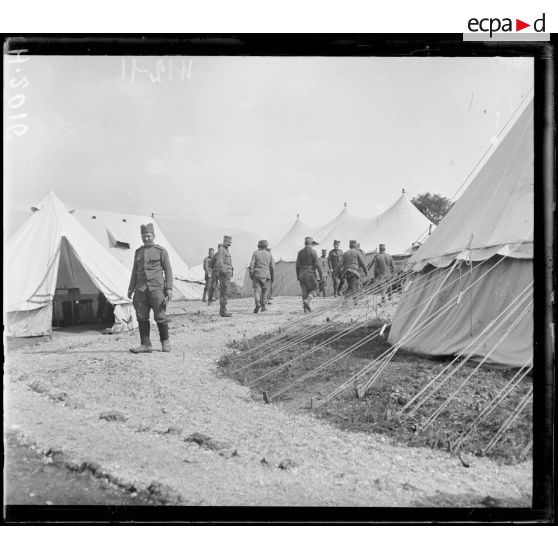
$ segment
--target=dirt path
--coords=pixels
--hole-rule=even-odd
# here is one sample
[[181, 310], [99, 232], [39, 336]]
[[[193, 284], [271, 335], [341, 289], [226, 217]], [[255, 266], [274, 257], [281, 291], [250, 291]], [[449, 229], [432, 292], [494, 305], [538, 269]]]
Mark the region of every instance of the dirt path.
[[487, 459], [473, 459], [471, 467], [464, 468], [458, 459], [443, 452], [392, 445], [380, 436], [342, 431], [307, 414], [293, 414], [279, 404], [267, 405], [252, 398], [247, 388], [217, 374], [215, 364], [230, 341], [250, 337], [299, 315], [299, 300], [286, 298], [275, 300], [268, 313], [253, 315], [251, 300], [235, 300], [229, 305], [235, 316], [231, 319], [217, 318], [217, 309], [197, 302], [173, 304], [172, 352], [133, 356], [127, 349], [137, 343], [136, 335], [64, 337], [9, 353], [6, 380], [6, 428], [63, 460], [70, 467], [90, 470], [131, 491], [146, 491], [169, 502], [196, 505], [259, 505], [354, 506], [479, 505], [488, 495], [505, 505], [530, 506], [531, 462], [509, 467], [499, 466]]

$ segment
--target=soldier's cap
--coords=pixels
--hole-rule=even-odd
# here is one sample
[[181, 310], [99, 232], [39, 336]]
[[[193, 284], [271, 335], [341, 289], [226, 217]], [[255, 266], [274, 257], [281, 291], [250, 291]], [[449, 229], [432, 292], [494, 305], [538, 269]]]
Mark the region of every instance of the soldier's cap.
[[349, 242], [349, 246], [352, 248], [356, 247], [358, 243], [357, 242], [356, 240], [350, 240]]
[[315, 241], [312, 237], [305, 237], [305, 245], [310, 245], [314, 246], [319, 245], [319, 243]]
[[379, 244], [379, 249], [382, 250], [380, 249], [385, 249], [385, 244]]
[[267, 248], [268, 246], [268, 241], [266, 240], [260, 240], [258, 243], [258, 247], [263, 248]]
[[340, 244], [340, 241], [338, 240], [334, 240], [333, 242], [334, 246], [336, 244]]
[[154, 227], [152, 223], [148, 223], [146, 224], [142, 224], [140, 228], [141, 230], [141, 235], [146, 234], [151, 233], [149, 234], [154, 234]]
[[322, 253], [327, 253], [327, 249], [322, 249]]
[[223, 239], [224, 243], [226, 241], [231, 241], [232, 243], [232, 236], [228, 235], [224, 235]]

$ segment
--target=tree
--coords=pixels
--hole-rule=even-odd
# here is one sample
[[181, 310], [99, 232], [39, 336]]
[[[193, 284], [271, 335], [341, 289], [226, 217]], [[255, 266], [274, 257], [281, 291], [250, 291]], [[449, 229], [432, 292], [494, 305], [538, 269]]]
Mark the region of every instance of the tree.
[[426, 193], [415, 196], [411, 201], [423, 214], [435, 224], [438, 225], [442, 219], [449, 211], [454, 204], [447, 198], [443, 196], [426, 192]]

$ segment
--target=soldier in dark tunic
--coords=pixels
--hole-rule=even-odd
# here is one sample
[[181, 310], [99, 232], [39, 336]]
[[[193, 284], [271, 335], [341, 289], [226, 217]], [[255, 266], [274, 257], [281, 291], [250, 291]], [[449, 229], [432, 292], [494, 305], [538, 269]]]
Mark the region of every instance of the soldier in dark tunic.
[[149, 318], [151, 309], [158, 327], [163, 352], [170, 352], [170, 346], [166, 313], [166, 306], [172, 297], [173, 276], [168, 254], [165, 248], [154, 243], [155, 234], [153, 224], [141, 225], [141, 237], [144, 245], [136, 250], [128, 292], [128, 297], [133, 299], [133, 304], [136, 311], [140, 334], [141, 345], [129, 350], [134, 353], [151, 353], [153, 349], [150, 340], [150, 325]]
[[203, 266], [205, 277], [205, 284], [202, 298], [202, 302], [207, 302], [207, 294], [210, 287], [211, 281], [211, 275], [212, 271], [211, 264], [214, 253], [214, 249], [210, 247], [208, 251], [208, 255], [203, 261]]
[[339, 249], [340, 241], [334, 239], [334, 248], [329, 253], [328, 258], [329, 268], [331, 272], [333, 282], [334, 296], [340, 296], [342, 287], [344, 283], [342, 262], [343, 256], [343, 251]]
[[303, 308], [305, 313], [311, 311], [310, 303], [317, 294], [318, 289], [317, 272], [321, 281], [322, 274], [318, 259], [318, 255], [312, 247], [318, 244], [310, 237], [305, 237], [305, 247], [298, 252], [296, 263], [296, 274], [302, 290]]
[[319, 292], [321, 296], [326, 297], [326, 293], [327, 283], [329, 272], [329, 266], [327, 254], [327, 250], [323, 248], [321, 257], [319, 259], [319, 264], [322, 272], [321, 279], [319, 283]]
[[220, 286], [220, 317], [230, 317], [233, 315], [227, 311], [226, 307], [227, 303], [228, 293], [234, 270], [232, 264], [232, 260], [228, 249], [232, 243], [232, 236], [225, 235], [222, 243], [213, 257], [212, 264], [212, 278], [211, 287], [208, 296], [208, 305], [212, 303], [216, 283], [219, 282]]
[[343, 267], [346, 280], [348, 284], [348, 289], [345, 294], [346, 296], [353, 295], [360, 289], [360, 273], [361, 269], [364, 275], [368, 275], [368, 273], [365, 261], [361, 251], [357, 247], [358, 244], [356, 240], [351, 240], [349, 244], [350, 249], [343, 254]]
[[385, 244], [379, 244], [379, 252], [374, 258], [372, 266], [374, 278], [374, 282], [379, 285], [381, 285], [381, 301], [385, 303], [386, 296], [391, 300], [391, 294], [390, 279], [395, 272], [395, 266], [391, 255], [386, 252]]

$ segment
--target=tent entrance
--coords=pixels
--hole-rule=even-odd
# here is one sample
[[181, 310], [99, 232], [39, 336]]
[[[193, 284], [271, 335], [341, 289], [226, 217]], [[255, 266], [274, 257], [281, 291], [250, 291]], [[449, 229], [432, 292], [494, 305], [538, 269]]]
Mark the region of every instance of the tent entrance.
[[76, 255], [69, 241], [64, 236], [61, 240], [59, 265], [53, 304], [52, 325], [58, 327], [65, 327], [86, 324], [103, 324], [111, 327], [114, 323], [114, 308], [107, 300], [103, 294], [96, 286], [86, 270]]

